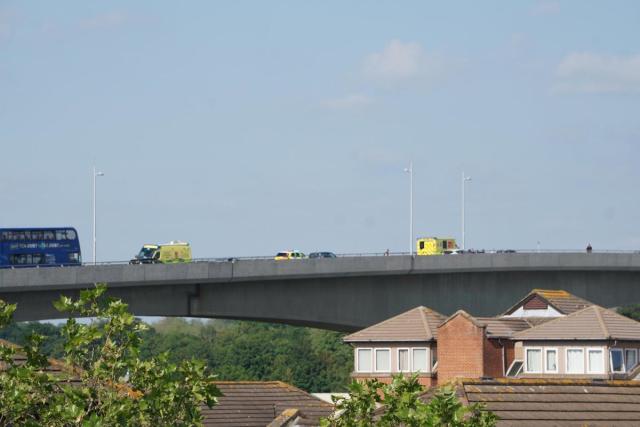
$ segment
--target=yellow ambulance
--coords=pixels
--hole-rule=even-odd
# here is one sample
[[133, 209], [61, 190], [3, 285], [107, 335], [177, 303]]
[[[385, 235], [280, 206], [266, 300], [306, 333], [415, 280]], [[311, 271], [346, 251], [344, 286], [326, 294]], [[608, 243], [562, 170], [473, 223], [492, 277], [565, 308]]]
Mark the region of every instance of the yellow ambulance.
[[173, 263], [177, 263], [190, 262], [192, 259], [191, 249], [189, 243], [177, 241], [172, 241], [168, 243], [159, 245], [151, 244], [145, 244], [137, 255], [130, 262], [130, 264]]
[[454, 254], [458, 253], [458, 247], [454, 238], [423, 237], [417, 239], [416, 250], [417, 255], [433, 255]]

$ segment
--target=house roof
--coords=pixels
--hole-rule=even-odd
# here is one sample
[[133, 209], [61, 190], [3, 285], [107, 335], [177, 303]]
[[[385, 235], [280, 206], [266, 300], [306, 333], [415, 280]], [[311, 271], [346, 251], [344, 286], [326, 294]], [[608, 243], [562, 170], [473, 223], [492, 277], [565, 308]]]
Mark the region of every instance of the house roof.
[[567, 315], [594, 304], [590, 302], [563, 290], [555, 290], [533, 289], [530, 293], [506, 311], [503, 315], [507, 315], [512, 313], [532, 299], [538, 298], [546, 302], [561, 313]]
[[203, 422], [205, 426], [228, 426], [263, 427], [278, 419], [280, 420], [294, 415], [298, 417], [296, 425], [319, 425], [319, 418], [329, 416], [333, 411], [333, 405], [323, 401], [297, 388], [282, 382], [276, 381], [255, 382], [251, 381], [222, 381], [215, 383], [224, 395], [218, 398], [218, 404], [210, 409], [206, 406], [202, 406]]
[[[632, 381], [553, 380], [533, 380], [501, 379], [488, 381], [476, 380], [462, 380], [456, 386], [456, 392], [464, 403], [482, 403], [499, 418], [497, 427], [594, 426], [640, 426], [640, 381]], [[427, 392], [422, 399], [428, 401], [434, 392]]]
[[515, 334], [514, 338], [521, 340], [607, 340], [611, 339], [624, 340], [640, 340], [640, 322], [630, 319], [615, 312], [596, 305], [592, 305], [564, 317], [556, 318], [547, 322]]
[[486, 330], [488, 338], [509, 338], [521, 331], [531, 328], [532, 325], [527, 320], [520, 318], [500, 318], [480, 317], [476, 317], [477, 321], [482, 324], [486, 325]]
[[437, 327], [445, 320], [445, 316], [424, 306], [420, 306], [415, 308], [347, 336], [343, 340], [346, 342], [384, 342], [431, 341], [437, 339]]
[[475, 317], [463, 310], [459, 310], [438, 325], [441, 327], [456, 317], [461, 316], [465, 318], [475, 325], [480, 328], [486, 328], [486, 333], [489, 338], [509, 338], [518, 332], [529, 328], [532, 326], [526, 319], [520, 318], [507, 318], [485, 317]]

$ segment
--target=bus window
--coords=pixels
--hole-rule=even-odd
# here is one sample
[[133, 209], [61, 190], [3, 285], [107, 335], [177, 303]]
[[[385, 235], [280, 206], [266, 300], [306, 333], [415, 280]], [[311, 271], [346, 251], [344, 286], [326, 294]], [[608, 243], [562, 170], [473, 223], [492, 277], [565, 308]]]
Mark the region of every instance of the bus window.
[[54, 232], [51, 230], [45, 230], [47, 231], [43, 231], [43, 240], [54, 240], [55, 236]]

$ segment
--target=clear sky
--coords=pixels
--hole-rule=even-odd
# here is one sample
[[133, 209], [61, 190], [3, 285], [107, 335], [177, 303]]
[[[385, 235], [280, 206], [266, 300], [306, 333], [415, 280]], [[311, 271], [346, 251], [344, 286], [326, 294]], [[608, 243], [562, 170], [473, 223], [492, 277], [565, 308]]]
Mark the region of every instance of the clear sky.
[[634, 1], [414, 1], [232, 1], [224, 2], [110, 1], [0, 1], [0, 226], [74, 225], [79, 231], [85, 260], [91, 260], [91, 169], [94, 162], [106, 176], [98, 178], [98, 260], [128, 260], [143, 243], [188, 240], [196, 257], [268, 255], [287, 248], [349, 252], [407, 251], [409, 180], [403, 170], [412, 159], [415, 171], [415, 234], [460, 237], [461, 175], [463, 170], [474, 179], [467, 186], [467, 248], [510, 248], [583, 248], [590, 242], [595, 249], [640, 249], [640, 2]]

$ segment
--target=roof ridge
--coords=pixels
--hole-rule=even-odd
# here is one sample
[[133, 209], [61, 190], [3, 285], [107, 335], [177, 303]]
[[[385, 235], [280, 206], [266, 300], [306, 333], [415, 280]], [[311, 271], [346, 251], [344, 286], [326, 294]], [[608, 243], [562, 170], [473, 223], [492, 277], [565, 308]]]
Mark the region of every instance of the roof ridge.
[[601, 313], [600, 310], [602, 307], [594, 305], [593, 307], [595, 311], [596, 315], [596, 317], [605, 335], [606, 339], [610, 339], [611, 337], [610, 333], [605, 323]]
[[423, 309], [422, 308], [418, 311], [420, 312], [421, 319], [428, 335], [434, 336], [433, 332], [430, 327], [426, 318], [426, 315]]
[[501, 314], [501, 316], [506, 316], [512, 312], [517, 307], [524, 304], [528, 299], [535, 295], [539, 297], [556, 310], [562, 314], [567, 315], [569, 314], [564, 311], [558, 305], [552, 302], [545, 294], [546, 293], [567, 294], [562, 296], [562, 298], [574, 298], [578, 300], [583, 304], [588, 306], [595, 305], [593, 302], [567, 291], [563, 289], [547, 289], [533, 288], [530, 292]]
[[438, 327], [439, 328], [450, 321], [451, 320], [459, 315], [461, 315], [466, 318], [478, 327], [486, 327], [487, 325], [483, 323], [469, 313], [462, 309], [459, 309], [453, 314], [444, 320]]

